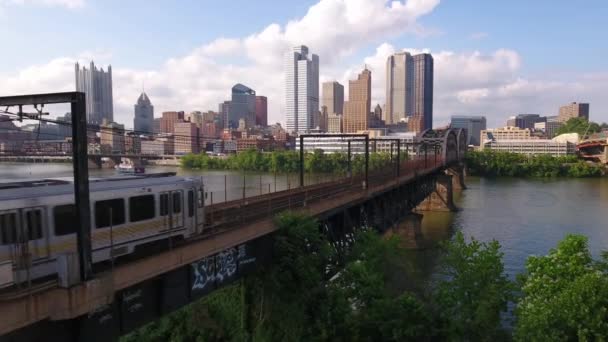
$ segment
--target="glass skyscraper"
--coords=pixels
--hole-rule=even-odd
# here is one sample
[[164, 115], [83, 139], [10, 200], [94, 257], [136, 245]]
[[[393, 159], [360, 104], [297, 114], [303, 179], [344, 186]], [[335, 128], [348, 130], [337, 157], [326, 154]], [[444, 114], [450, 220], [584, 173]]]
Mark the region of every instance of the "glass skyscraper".
[[137, 101], [134, 107], [134, 129], [137, 133], [142, 134], [150, 134], [150, 135], [154, 133], [154, 108], [149, 98], [145, 92], [142, 92]]
[[89, 70], [85, 67], [80, 68], [78, 63], [75, 64], [75, 75], [76, 91], [85, 92], [86, 102], [86, 107], [87, 123], [95, 125], [100, 125], [105, 118], [109, 122], [113, 122], [113, 106], [112, 83], [112, 69], [109, 65], [106, 73], [102, 68], [98, 70], [91, 61]]
[[319, 109], [319, 58], [316, 54], [309, 55], [309, 49], [305, 46], [297, 46], [285, 54], [285, 103], [286, 127], [288, 132], [293, 132], [304, 133], [313, 128], [313, 119]]

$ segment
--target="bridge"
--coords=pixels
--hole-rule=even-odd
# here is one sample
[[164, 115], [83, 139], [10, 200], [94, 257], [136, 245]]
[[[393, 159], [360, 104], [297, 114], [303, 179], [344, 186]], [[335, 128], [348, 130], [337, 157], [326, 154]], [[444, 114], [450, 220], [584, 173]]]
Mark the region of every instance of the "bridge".
[[[403, 160], [394, 161], [391, 166], [340, 179], [206, 206], [206, 233], [153, 253], [95, 273], [92, 279], [82, 281], [69, 275], [76, 268], [67, 263], [58, 268], [58, 278], [42, 282], [15, 286], [0, 293], [0, 334], [8, 341], [40, 340], [53, 336], [53, 341], [100, 341], [113, 340], [146, 323], [159, 318], [245, 275], [256, 271], [256, 267], [272, 259], [272, 234], [277, 229], [273, 222], [274, 215], [288, 210], [306, 213], [317, 218], [322, 232], [328, 235], [338, 249], [342, 246], [339, 242], [357, 227], [372, 227], [382, 232], [412, 236], [420, 229], [421, 216], [413, 211], [438, 210], [455, 210], [451, 195], [454, 188], [464, 188], [462, 163], [466, 145], [465, 133], [461, 128], [423, 131], [413, 153]], [[411, 231], [399, 232], [395, 224], [408, 221]]]
[[580, 157], [586, 160], [597, 162], [604, 164], [608, 164], [608, 136], [605, 132], [601, 132], [592, 135], [586, 139], [581, 141], [577, 145], [577, 149]]
[[[87, 154], [89, 168], [102, 168], [102, 159], [110, 159], [114, 165], [119, 165], [122, 159], [128, 159], [135, 165], [141, 164], [142, 161], [147, 160], [160, 160], [175, 161], [175, 164], [181, 156], [177, 155], [164, 155], [142, 154], [120, 154], [98, 153], [89, 153]], [[11, 162], [22, 162], [45, 163], [68, 162], [72, 162], [73, 158], [68, 153], [48, 152], [31, 153], [10, 151], [11, 152], [6, 152], [0, 153], [0, 161]]]

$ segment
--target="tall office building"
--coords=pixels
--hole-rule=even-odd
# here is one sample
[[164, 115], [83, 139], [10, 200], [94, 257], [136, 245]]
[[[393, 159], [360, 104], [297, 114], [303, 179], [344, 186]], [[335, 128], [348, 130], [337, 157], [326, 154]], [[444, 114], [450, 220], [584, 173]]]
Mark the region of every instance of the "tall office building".
[[384, 119], [387, 125], [404, 121], [406, 117], [413, 115], [414, 109], [414, 59], [408, 52], [400, 52], [388, 57], [386, 65], [386, 105], [383, 119]]
[[481, 131], [486, 129], [486, 120], [485, 116], [451, 116], [451, 128], [463, 128], [466, 130], [467, 138], [467, 145], [480, 146], [481, 138]]
[[228, 125], [228, 116], [229, 114], [231, 101], [223, 101], [225, 102], [219, 104], [218, 109], [219, 122], [219, 126], [223, 129], [229, 128]]
[[434, 61], [432, 55], [426, 53], [413, 56], [414, 64], [414, 111], [413, 116], [417, 116], [421, 123], [421, 130], [431, 129], [433, 124], [433, 95]]
[[134, 116], [134, 130], [139, 133], [150, 134], [154, 133], [154, 108], [149, 98], [145, 92], [142, 92], [134, 106], [135, 115]]
[[589, 103], [579, 103], [573, 102], [569, 104], [560, 107], [559, 111], [559, 115], [558, 117], [560, 122], [565, 122], [572, 118], [579, 117], [586, 118], [584, 119], [589, 120]]
[[236, 84], [232, 89], [232, 94], [231, 103], [228, 116], [228, 128], [238, 128], [240, 119], [244, 119], [247, 127], [252, 127], [255, 125], [256, 113], [256, 92], [252, 89], [241, 84]]
[[113, 106], [112, 83], [112, 69], [110, 65], [105, 73], [103, 69], [97, 69], [92, 61], [88, 70], [85, 66], [81, 70], [78, 63], [75, 64], [75, 77], [76, 91], [83, 92], [86, 94], [86, 107], [87, 123], [97, 125], [101, 125], [104, 118], [109, 122], [113, 122]]
[[546, 122], [546, 117], [542, 117], [538, 114], [520, 114], [510, 117], [507, 121], [507, 126], [514, 127], [533, 129], [536, 123]]
[[183, 111], [171, 111], [167, 112], [163, 112], [160, 122], [160, 133], [174, 134], [175, 124], [181, 122], [185, 122], [185, 115]]
[[349, 92], [348, 101], [344, 104], [343, 127], [343, 131], [346, 133], [355, 133], [358, 131], [364, 131], [369, 129], [369, 120], [371, 105], [371, 72], [366, 67], [358, 76], [357, 80], [349, 80]]
[[256, 125], [264, 127], [268, 126], [268, 122], [267, 115], [268, 111], [267, 102], [267, 97], [265, 96], [256, 96], [255, 109], [255, 115], [256, 119], [255, 122]]
[[326, 106], [328, 114], [336, 114], [343, 115], [344, 95], [344, 86], [338, 82], [334, 81], [332, 82], [324, 82], [322, 85], [322, 97], [321, 106]]
[[313, 124], [313, 118], [319, 110], [319, 57], [314, 54], [309, 55], [309, 49], [305, 46], [297, 46], [285, 54], [285, 100], [286, 128], [288, 132], [292, 132], [305, 133], [311, 129]]

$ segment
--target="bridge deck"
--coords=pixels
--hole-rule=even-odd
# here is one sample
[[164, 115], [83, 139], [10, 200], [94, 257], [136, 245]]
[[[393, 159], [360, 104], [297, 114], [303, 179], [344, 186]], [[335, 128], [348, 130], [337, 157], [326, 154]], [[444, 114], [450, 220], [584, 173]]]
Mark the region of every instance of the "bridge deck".
[[50, 285], [34, 291], [4, 294], [0, 298], [0, 335], [45, 319], [57, 320], [74, 318], [85, 314], [104, 304], [113, 302], [115, 292], [242, 243], [273, 232], [277, 229], [273, 223], [273, 218], [276, 213], [289, 209], [304, 212], [317, 217], [321, 217], [365, 201], [389, 190], [412, 181], [418, 177], [436, 172], [445, 167], [441, 160], [428, 159], [426, 168], [424, 160], [412, 160], [401, 163], [401, 177], [395, 177], [392, 170], [381, 170], [377, 172], [370, 172], [368, 190], [362, 187], [363, 178], [359, 177], [298, 188], [241, 200], [222, 203], [207, 207], [207, 218], [211, 224], [207, 233], [170, 250], [115, 267], [112, 272], [97, 274], [95, 279], [68, 289]]

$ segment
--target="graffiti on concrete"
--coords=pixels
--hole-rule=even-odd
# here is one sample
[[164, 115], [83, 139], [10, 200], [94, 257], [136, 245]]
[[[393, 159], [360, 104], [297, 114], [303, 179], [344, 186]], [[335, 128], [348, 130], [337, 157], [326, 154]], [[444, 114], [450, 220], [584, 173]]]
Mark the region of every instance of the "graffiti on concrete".
[[212, 285], [220, 285], [234, 278], [237, 274], [239, 266], [250, 263], [255, 263], [256, 258], [247, 254], [247, 245], [243, 244], [238, 246], [227, 249], [217, 254], [202, 259], [191, 264], [193, 277], [192, 284], [192, 291], [202, 291], [208, 288]]

